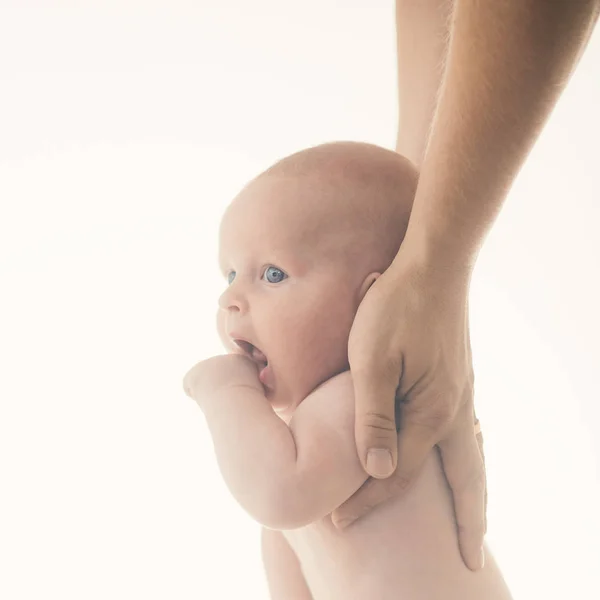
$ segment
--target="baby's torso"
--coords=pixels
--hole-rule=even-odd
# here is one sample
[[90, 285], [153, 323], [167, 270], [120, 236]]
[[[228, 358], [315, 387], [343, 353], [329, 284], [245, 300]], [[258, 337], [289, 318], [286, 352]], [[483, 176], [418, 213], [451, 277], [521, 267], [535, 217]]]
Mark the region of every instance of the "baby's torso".
[[284, 532], [286, 538], [298, 557], [305, 578], [313, 594], [314, 600], [360, 599], [395, 600], [402, 596], [394, 592], [394, 583], [398, 560], [401, 560], [394, 538], [398, 524], [393, 521], [392, 501], [385, 509], [381, 508], [365, 518], [365, 522], [356, 523], [345, 531], [340, 531], [335, 528], [329, 516], [320, 521], [299, 529]]
[[448, 529], [454, 527], [449, 507], [445, 508], [439, 497], [447, 494], [436, 455], [431, 454], [418, 481], [404, 497], [386, 502], [344, 530], [336, 529], [329, 516], [306, 527], [283, 533], [298, 557], [306, 580], [313, 594], [314, 600], [398, 600], [412, 597], [406, 593], [407, 581], [415, 581], [415, 570], [428, 568], [422, 558], [434, 538], [454, 539], [454, 530], [450, 536]]

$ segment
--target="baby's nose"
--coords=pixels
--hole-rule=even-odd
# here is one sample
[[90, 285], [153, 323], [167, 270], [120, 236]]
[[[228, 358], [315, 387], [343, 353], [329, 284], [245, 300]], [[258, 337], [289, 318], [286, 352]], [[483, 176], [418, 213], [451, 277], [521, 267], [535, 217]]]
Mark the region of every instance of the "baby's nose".
[[236, 310], [240, 311], [245, 310], [246, 302], [242, 296], [233, 286], [229, 286], [220, 296], [218, 302], [220, 308], [227, 311], [230, 310]]

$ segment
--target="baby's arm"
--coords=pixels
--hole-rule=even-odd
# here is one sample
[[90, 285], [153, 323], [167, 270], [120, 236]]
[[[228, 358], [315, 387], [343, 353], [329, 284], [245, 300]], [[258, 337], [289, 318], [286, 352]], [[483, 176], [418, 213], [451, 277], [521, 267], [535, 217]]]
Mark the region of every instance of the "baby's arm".
[[263, 528], [261, 542], [262, 556], [271, 600], [314, 600], [305, 580], [297, 557], [281, 531]]
[[[273, 411], [257, 378], [256, 365], [242, 356], [222, 363], [227, 367], [216, 377], [217, 369], [209, 369], [213, 392], [199, 384], [192, 395], [204, 410], [213, 438], [216, 454], [227, 485], [240, 504], [257, 520], [272, 529], [291, 529], [311, 523], [329, 514], [357, 490], [366, 480], [354, 443], [354, 400], [352, 379], [349, 371], [333, 377], [310, 394], [298, 407], [288, 427]], [[370, 531], [373, 521], [359, 520], [339, 535], [354, 536], [356, 544], [364, 544], [376, 534], [385, 537], [393, 526], [395, 557], [400, 585], [397, 594], [416, 599], [507, 600], [511, 597], [492, 555], [487, 551], [485, 568], [473, 573], [463, 564], [457, 544], [451, 494], [443, 473], [438, 452], [434, 449], [430, 454], [421, 472], [401, 503], [382, 505], [376, 510], [390, 512], [382, 517], [386, 527], [378, 532]], [[292, 550], [287, 543], [282, 549], [281, 574], [294, 564]], [[281, 532], [268, 533], [271, 550], [284, 539]], [[274, 578], [275, 563], [271, 555], [271, 563], [265, 565]]]
[[309, 524], [330, 513], [356, 491], [367, 478], [357, 457], [353, 431], [354, 405], [353, 385], [349, 371], [330, 379], [310, 394], [296, 410], [289, 426], [277, 416], [266, 397], [258, 378], [256, 365], [247, 357], [236, 355], [212, 358], [200, 364], [186, 386], [204, 412], [212, 437], [218, 463], [226, 483], [234, 497], [255, 520], [272, 529], [292, 529]]

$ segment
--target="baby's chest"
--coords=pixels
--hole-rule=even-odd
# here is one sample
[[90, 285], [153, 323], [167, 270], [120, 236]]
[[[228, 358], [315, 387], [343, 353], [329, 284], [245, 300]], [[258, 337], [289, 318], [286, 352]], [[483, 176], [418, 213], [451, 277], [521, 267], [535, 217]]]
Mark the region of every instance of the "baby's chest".
[[305, 527], [283, 532], [286, 538], [300, 561], [306, 568], [317, 567], [321, 569], [326, 568], [336, 572], [340, 570], [341, 565], [350, 566], [361, 560], [361, 555], [366, 551], [369, 544], [368, 536], [360, 526], [352, 529], [340, 530], [334, 526], [329, 515], [320, 520]]
[[[286, 538], [298, 558], [305, 578], [316, 600], [338, 598], [367, 598], [384, 597], [380, 594], [372, 593], [381, 582], [372, 581], [385, 561], [390, 559], [378, 555], [380, 548], [373, 545], [374, 541], [367, 533], [367, 528], [356, 527], [352, 530], [339, 531], [333, 525], [328, 517], [321, 521], [296, 530], [283, 532]], [[374, 560], [379, 568], [373, 571], [369, 567]], [[368, 595], [360, 595], [359, 590], [369, 589]]]
[[[297, 557], [300, 563], [304, 576], [314, 593], [317, 589], [326, 589], [331, 586], [332, 582], [339, 579], [344, 580], [347, 576], [344, 565], [348, 563], [344, 559], [344, 555], [347, 551], [335, 534], [330, 529], [327, 523], [318, 522], [299, 529], [284, 532], [285, 536]], [[329, 518], [329, 525], [333, 526]]]
[[341, 534], [333, 525], [330, 516], [327, 516], [322, 519], [307, 526], [296, 529], [283, 532], [290, 545], [300, 560], [306, 562], [310, 562], [313, 558], [320, 561], [331, 555], [334, 550], [339, 551], [342, 545], [342, 538]]

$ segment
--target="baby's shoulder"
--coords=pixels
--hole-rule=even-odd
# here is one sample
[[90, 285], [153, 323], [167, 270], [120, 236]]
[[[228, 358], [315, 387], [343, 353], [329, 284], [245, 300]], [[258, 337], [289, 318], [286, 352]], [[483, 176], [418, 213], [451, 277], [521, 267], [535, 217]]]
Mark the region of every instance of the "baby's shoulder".
[[333, 391], [349, 391], [353, 393], [353, 382], [351, 372], [350, 370], [346, 370], [324, 381], [311, 392], [307, 398], [315, 394], [320, 394], [329, 393]]
[[312, 415], [320, 420], [332, 418], [337, 419], [343, 418], [348, 419], [354, 419], [354, 387], [351, 372], [347, 370], [328, 379], [315, 388], [300, 404], [296, 410], [296, 414]]

